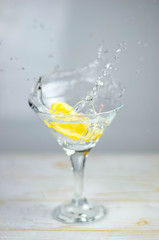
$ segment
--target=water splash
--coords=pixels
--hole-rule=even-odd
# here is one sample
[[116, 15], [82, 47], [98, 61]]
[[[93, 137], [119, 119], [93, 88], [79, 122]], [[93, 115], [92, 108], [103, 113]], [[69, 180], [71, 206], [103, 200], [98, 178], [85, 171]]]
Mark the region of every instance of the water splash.
[[42, 77], [40, 77], [38, 81], [32, 91], [29, 97], [29, 98], [28, 102], [30, 107], [36, 112], [37, 112], [41, 111], [39, 112], [49, 113], [48, 109], [45, 105], [43, 101], [42, 92]]
[[[114, 97], [117, 98], [122, 96], [124, 91], [120, 84], [115, 83], [112, 79], [113, 71], [114, 71], [118, 70], [116, 66], [119, 60], [122, 51], [127, 49], [127, 43], [125, 42], [121, 42], [123, 43], [120, 43], [118, 48], [115, 50], [115, 54], [112, 60], [110, 61], [105, 64], [107, 58], [106, 57], [108, 53], [108, 50], [105, 50], [103, 43], [98, 49], [97, 55], [97, 59], [95, 61], [96, 65], [99, 66], [99, 74], [97, 80], [96, 80], [92, 89], [87, 96], [75, 105], [72, 111], [73, 115], [75, 111], [77, 113], [90, 114], [96, 114], [99, 109], [99, 105], [101, 94], [102, 96], [102, 92], [104, 89], [105, 95], [109, 90], [109, 97]], [[111, 90], [112, 91], [112, 95], [110, 96], [110, 95]], [[94, 109], [96, 105], [98, 109]]]
[[[64, 79], [70, 77], [70, 85], [75, 83], [74, 82], [87, 80], [91, 85], [90, 89], [85, 96], [81, 96], [82, 98], [79, 102], [74, 105], [72, 112], [70, 114], [80, 113], [87, 114], [95, 114], [102, 111], [104, 108], [103, 102], [108, 102], [113, 99], [115, 101], [119, 99], [123, 94], [124, 91], [121, 85], [113, 80], [113, 72], [117, 70], [117, 65], [119, 61], [120, 55], [127, 47], [126, 42], [121, 42], [110, 60], [109, 56], [108, 58], [109, 51], [105, 48], [104, 44], [100, 45], [98, 49], [96, 59], [92, 62], [85, 66], [71, 71], [63, 72], [59, 71], [59, 65], [56, 65], [53, 71], [49, 75], [44, 77], [40, 77], [30, 96], [29, 100], [29, 104], [36, 112], [39, 111], [45, 113], [50, 113], [47, 106], [51, 107], [51, 99], [45, 104], [44, 98], [49, 100], [48, 92], [46, 93], [43, 87], [46, 83], [50, 83], [53, 75], [55, 79], [60, 78]], [[48, 90], [51, 97], [55, 94], [54, 89], [52, 91], [50, 86]], [[59, 88], [55, 91], [61, 91]], [[85, 83], [83, 82], [83, 88]]]

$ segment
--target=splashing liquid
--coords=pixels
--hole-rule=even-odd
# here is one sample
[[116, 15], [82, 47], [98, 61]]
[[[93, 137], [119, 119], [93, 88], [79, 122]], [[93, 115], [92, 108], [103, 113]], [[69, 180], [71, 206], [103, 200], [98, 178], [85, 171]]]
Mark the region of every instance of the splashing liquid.
[[40, 77], [34, 88], [31, 93], [29, 97], [29, 98], [28, 102], [30, 107], [36, 112], [41, 111], [39, 112], [49, 113], [49, 110], [48, 109], [43, 102], [42, 93], [42, 77]]
[[[119, 47], [117, 48], [113, 57], [111, 60], [108, 57], [108, 50], [104, 49], [104, 44], [99, 47], [97, 52], [97, 56], [95, 60], [87, 65], [81, 68], [76, 69], [72, 71], [63, 72], [59, 71], [59, 65], [55, 66], [54, 71], [49, 74], [49, 75], [44, 77], [40, 77], [34, 88], [31, 93], [29, 99], [29, 104], [35, 112], [39, 111], [45, 113], [50, 114], [49, 109], [52, 103], [51, 102], [46, 104], [43, 98], [43, 87], [47, 82], [51, 81], [49, 77], [53, 76], [56, 78], [56, 76], [64, 79], [70, 76], [74, 76], [72, 77], [77, 80], [74, 81], [83, 81], [83, 79], [89, 79], [92, 85], [89, 92], [84, 96], [82, 98], [79, 102], [75, 104], [70, 114], [74, 115], [76, 113], [91, 114], [95, 114], [100, 112], [105, 111], [103, 102], [108, 102], [109, 100], [116, 99], [120, 98], [123, 94], [123, 89], [121, 85], [113, 80], [112, 76], [114, 71], [116, 71], [121, 52], [127, 47], [125, 42], [119, 44]], [[50, 88], [48, 92], [51, 92]], [[48, 99], [50, 97], [46, 96]]]
[[95, 63], [99, 68], [99, 75], [93, 86], [92, 90], [89, 92], [87, 96], [75, 105], [72, 111], [73, 115], [75, 111], [76, 113], [91, 114], [96, 114], [97, 112], [94, 106], [95, 104], [93, 103], [98, 102], [101, 92], [103, 87], [104, 89], [105, 85], [108, 87], [108, 84], [105, 84], [109, 82], [109, 89], [112, 87], [116, 87], [117, 96], [115, 97], [121, 97], [123, 94], [124, 89], [112, 80], [112, 73], [117, 70], [116, 66], [120, 57], [120, 55], [122, 51], [127, 49], [127, 42], [123, 42], [119, 44], [119, 48], [115, 51], [115, 55], [113, 60], [109, 62], [105, 65], [106, 57], [108, 53], [108, 51], [104, 49], [104, 45], [101, 45], [98, 50], [97, 55], [97, 60], [96, 58]]

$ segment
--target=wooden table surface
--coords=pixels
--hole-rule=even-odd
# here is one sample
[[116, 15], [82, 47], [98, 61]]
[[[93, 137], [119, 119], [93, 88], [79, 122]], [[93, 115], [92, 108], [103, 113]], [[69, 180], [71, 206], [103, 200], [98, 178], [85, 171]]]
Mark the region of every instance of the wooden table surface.
[[102, 204], [107, 208], [107, 214], [104, 219], [94, 223], [73, 225], [60, 223], [52, 218], [52, 212], [53, 208], [64, 201], [70, 200], [72, 196], [73, 186], [73, 178], [70, 163], [65, 155], [17, 155], [9, 154], [0, 155], [0, 239], [21, 239], [42, 240], [40, 239], [51, 240], [65, 240], [70, 239], [81, 240], [126, 239], [144, 239], [159, 240], [159, 154], [143, 155], [98, 155], [91, 153], [86, 163], [85, 178], [85, 190], [87, 198]]

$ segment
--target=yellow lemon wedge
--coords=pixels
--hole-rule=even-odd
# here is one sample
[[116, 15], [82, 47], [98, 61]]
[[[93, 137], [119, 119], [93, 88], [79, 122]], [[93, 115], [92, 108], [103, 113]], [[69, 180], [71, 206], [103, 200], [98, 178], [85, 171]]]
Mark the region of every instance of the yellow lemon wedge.
[[[84, 123], [80, 122], [81, 121], [86, 120], [86, 118], [82, 116], [79, 115], [81, 114], [73, 113], [73, 114], [69, 116], [65, 116], [67, 117], [63, 119], [64, 120], [62, 121], [67, 123], [49, 122], [44, 120], [45, 124], [50, 128], [52, 128], [65, 136], [77, 141], [80, 140], [87, 142], [85, 141], [90, 141], [91, 139], [95, 141], [97, 139], [102, 136], [104, 130], [97, 128], [97, 126], [90, 127], [91, 125], [92, 124], [88, 121]], [[50, 113], [61, 114], [69, 114], [72, 110], [73, 108], [69, 105], [67, 103], [59, 102], [58, 102], [51, 105]], [[78, 122], [70, 122], [71, 120], [76, 121], [80, 121]]]
[[51, 109], [49, 109], [50, 112], [58, 114], [69, 114], [72, 110], [73, 108], [69, 105], [67, 103], [61, 102], [57, 102], [51, 105]]

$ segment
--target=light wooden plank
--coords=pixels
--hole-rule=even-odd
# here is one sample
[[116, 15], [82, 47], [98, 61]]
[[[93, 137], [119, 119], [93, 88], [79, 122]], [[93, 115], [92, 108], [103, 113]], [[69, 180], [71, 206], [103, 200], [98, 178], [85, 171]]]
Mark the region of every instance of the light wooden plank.
[[149, 155], [94, 155], [92, 154], [87, 162], [86, 170], [85, 187], [87, 197], [92, 200], [104, 204], [107, 209], [107, 214], [106, 218], [98, 222], [84, 225], [66, 225], [55, 221], [52, 217], [52, 212], [53, 208], [63, 201], [71, 199], [73, 188], [73, 177], [70, 169], [71, 167], [69, 162], [64, 155], [0, 155], [0, 239], [44, 239], [54, 239], [73, 239], [75, 235], [77, 240], [82, 238], [95, 240], [100, 239], [159, 239], [159, 155], [155, 154]]

